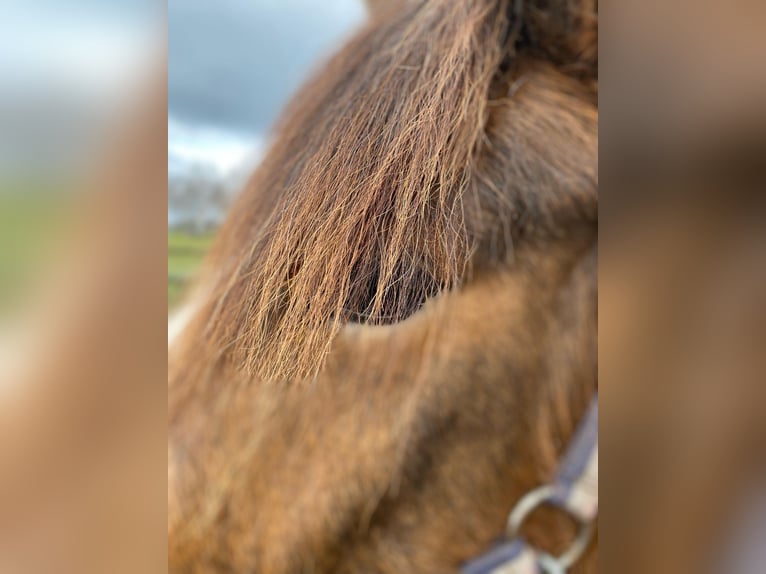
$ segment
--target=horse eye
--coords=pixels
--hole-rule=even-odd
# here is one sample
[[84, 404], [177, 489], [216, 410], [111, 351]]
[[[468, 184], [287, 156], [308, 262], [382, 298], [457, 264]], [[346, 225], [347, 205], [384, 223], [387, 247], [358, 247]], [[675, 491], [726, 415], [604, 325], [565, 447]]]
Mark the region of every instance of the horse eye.
[[384, 289], [382, 295], [378, 296], [379, 285], [377, 276], [373, 276], [366, 281], [357, 283], [358, 288], [352, 290], [344, 307], [344, 320], [351, 322], [373, 325], [389, 325], [405, 320], [420, 310], [430, 298], [434, 297], [442, 290], [434, 279], [421, 272], [417, 274], [416, 280], [412, 281], [411, 276], [406, 282], [401, 275], [393, 279], [390, 286]]

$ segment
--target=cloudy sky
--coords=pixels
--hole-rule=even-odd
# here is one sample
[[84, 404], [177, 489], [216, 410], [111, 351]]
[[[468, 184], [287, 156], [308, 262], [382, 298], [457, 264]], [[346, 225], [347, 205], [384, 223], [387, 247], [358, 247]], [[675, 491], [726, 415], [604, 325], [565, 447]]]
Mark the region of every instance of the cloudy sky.
[[0, 180], [19, 174], [65, 172], [93, 155], [93, 147], [100, 130], [135, 94], [134, 88], [145, 74], [146, 60], [157, 61], [157, 53], [164, 43], [164, 13], [154, 0], [117, 0], [106, 2], [102, 0], [0, 0]]
[[226, 172], [262, 152], [266, 135], [277, 114], [314, 65], [340, 44], [360, 25], [365, 16], [363, 0], [168, 0], [169, 55], [168, 150], [170, 172], [181, 171], [193, 163], [205, 163]]

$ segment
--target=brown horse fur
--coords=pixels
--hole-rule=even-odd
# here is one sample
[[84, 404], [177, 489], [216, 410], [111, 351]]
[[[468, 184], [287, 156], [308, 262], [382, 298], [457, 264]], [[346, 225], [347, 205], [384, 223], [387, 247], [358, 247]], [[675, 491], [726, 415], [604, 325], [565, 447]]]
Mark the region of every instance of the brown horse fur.
[[[195, 298], [193, 318], [169, 353], [169, 564], [171, 572], [257, 572], [261, 574], [311, 572], [450, 572], [502, 534], [505, 516], [523, 492], [548, 480], [596, 386], [597, 105], [595, 2], [469, 0], [402, 3], [400, 10], [381, 14], [324, 67], [288, 107], [267, 156], [235, 206], [210, 256]], [[541, 512], [530, 524], [529, 538], [553, 551], [571, 538], [573, 526], [558, 514]], [[577, 568], [595, 572], [593, 551]]]

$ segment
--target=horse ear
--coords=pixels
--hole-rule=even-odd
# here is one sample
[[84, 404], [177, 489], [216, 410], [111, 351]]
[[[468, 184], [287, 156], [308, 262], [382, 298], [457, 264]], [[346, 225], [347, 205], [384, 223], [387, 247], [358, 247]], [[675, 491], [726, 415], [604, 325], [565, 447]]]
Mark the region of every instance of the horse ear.
[[559, 65], [566, 67], [568, 71], [596, 77], [598, 65], [598, 0], [514, 0], [520, 5], [530, 48]]

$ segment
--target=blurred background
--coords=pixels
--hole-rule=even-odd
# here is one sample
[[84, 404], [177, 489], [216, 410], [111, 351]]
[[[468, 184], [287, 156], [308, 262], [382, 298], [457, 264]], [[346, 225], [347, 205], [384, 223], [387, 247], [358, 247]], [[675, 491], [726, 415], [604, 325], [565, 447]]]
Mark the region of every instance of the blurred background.
[[168, 298], [171, 309], [177, 303], [209, 244], [214, 230], [224, 217], [230, 202], [258, 163], [268, 143], [269, 128], [291, 95], [315, 66], [332, 52], [363, 22], [366, 15], [363, 0], [338, 0], [331, 2], [316, 0], [225, 0], [214, 2], [207, 0], [169, 0], [168, 7], [169, 53], [168, 144]]
[[165, 4], [150, 0], [3, 0], [0, 4], [0, 470], [0, 573], [37, 573], [160, 572], [165, 569], [164, 548], [156, 542], [164, 539], [166, 453], [165, 331], [167, 320], [166, 289], [166, 59], [167, 33]]
[[159, 48], [163, 10], [150, 0], [103, 2], [92, 0], [76, 0], [64, 3], [51, 0], [7, 0], [0, 3], [0, 316], [10, 311], [25, 291], [62, 225], [62, 216], [82, 182], [84, 172], [91, 166], [109, 132], [134, 99], [140, 76], [145, 72], [147, 58]]

